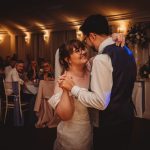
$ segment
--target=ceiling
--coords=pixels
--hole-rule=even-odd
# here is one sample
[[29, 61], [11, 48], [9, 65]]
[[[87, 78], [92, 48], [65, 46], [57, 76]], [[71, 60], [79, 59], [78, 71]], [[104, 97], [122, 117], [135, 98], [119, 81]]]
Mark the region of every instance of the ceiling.
[[122, 19], [140, 16], [150, 18], [150, 4], [149, 0], [117, 0], [103, 0], [49, 0], [0, 0], [0, 32], [5, 32], [9, 31], [16, 34], [25, 31], [30, 31], [43, 29], [47, 28], [48, 29], [52, 29], [63, 28], [69, 26], [79, 25], [87, 16], [91, 14], [100, 13], [106, 16], [111, 20], [115, 19], [119, 19], [119, 17]]

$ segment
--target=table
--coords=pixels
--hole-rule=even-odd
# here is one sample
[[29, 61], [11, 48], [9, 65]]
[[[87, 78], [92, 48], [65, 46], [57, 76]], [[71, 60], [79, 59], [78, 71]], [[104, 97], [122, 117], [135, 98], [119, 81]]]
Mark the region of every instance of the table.
[[132, 96], [133, 102], [135, 106], [136, 110], [136, 117], [144, 118], [149, 119], [150, 119], [150, 80], [139, 80], [135, 82]]

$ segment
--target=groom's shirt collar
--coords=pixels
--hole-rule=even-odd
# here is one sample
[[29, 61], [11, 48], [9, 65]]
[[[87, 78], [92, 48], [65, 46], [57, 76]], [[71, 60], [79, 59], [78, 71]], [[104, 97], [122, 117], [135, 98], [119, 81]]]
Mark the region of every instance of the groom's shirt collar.
[[112, 37], [109, 37], [103, 41], [99, 46], [98, 51], [98, 53], [102, 53], [104, 48], [107, 46], [115, 43], [116, 42], [112, 40]]

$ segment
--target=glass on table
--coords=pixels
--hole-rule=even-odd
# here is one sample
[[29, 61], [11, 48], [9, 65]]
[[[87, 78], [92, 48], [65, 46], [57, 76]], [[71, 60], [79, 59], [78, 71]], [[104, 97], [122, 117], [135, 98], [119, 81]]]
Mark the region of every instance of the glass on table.
[[33, 82], [34, 86], [38, 86], [39, 84], [39, 79], [34, 79]]

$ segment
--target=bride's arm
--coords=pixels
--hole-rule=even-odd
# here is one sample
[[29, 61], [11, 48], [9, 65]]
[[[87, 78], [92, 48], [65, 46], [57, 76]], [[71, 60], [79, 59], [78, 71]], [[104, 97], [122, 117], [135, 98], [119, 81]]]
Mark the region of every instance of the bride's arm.
[[55, 110], [56, 112], [62, 120], [67, 121], [65, 120], [70, 120], [72, 118], [74, 111], [74, 101], [72, 97], [70, 96], [68, 91], [64, 89], [63, 90], [62, 94], [60, 100], [60, 101], [57, 105]]
[[72, 119], [70, 118], [72, 117], [74, 110], [74, 101], [70, 95], [69, 96], [69, 92], [64, 89], [64, 90], [58, 86], [58, 83], [56, 83], [55, 87], [54, 94], [48, 101], [48, 102], [59, 116], [61, 119], [65, 121], [66, 120]]

